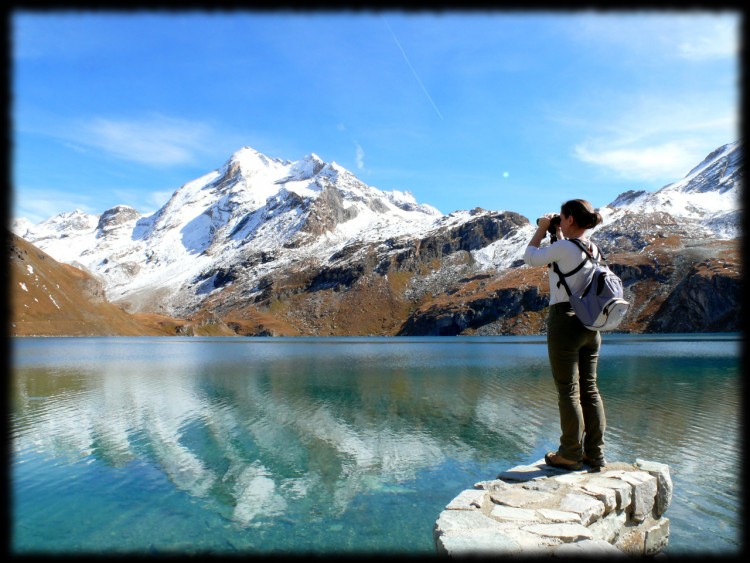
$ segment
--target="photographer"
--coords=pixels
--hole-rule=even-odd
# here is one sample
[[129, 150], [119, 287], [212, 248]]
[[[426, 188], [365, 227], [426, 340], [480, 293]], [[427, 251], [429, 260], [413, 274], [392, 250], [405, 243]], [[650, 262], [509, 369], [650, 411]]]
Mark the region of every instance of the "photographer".
[[[586, 200], [577, 199], [568, 201], [561, 206], [560, 215], [546, 214], [537, 220], [538, 227], [527, 247], [524, 256], [525, 263], [532, 266], [549, 265], [550, 303], [547, 330], [548, 355], [558, 395], [561, 431], [560, 444], [557, 451], [548, 453], [544, 459], [548, 465], [569, 470], [581, 470], [584, 463], [595, 470], [605, 466], [603, 437], [606, 423], [604, 406], [597, 387], [597, 365], [601, 340], [600, 333], [584, 327], [573, 311], [567, 294], [552, 266], [555, 262], [560, 272], [564, 273], [571, 290], [578, 289], [583, 285], [588, 269], [593, 267], [579, 247], [568, 239], [578, 239], [591, 250], [591, 245], [586, 236], [586, 231], [598, 225], [602, 219]], [[549, 231], [553, 244], [538, 248]]]

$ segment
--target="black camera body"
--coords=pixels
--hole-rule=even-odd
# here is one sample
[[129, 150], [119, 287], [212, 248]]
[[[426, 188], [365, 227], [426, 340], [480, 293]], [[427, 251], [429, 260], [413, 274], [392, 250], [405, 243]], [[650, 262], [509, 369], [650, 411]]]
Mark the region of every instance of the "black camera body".
[[[560, 225], [561, 219], [560, 214], [554, 214], [551, 219], [547, 231], [551, 235], [556, 235], [556, 227]], [[537, 222], [538, 225], [538, 219]]]

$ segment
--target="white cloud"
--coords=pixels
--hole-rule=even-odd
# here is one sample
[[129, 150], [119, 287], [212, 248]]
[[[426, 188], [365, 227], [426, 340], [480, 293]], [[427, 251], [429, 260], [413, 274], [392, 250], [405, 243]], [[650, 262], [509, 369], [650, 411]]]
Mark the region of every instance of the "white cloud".
[[658, 180], [664, 178], [672, 178], [676, 180], [685, 176], [693, 166], [699, 162], [706, 156], [705, 152], [697, 151], [693, 143], [689, 141], [683, 142], [676, 141], [649, 146], [626, 148], [603, 148], [599, 150], [593, 150], [583, 145], [579, 145], [574, 148], [574, 153], [576, 157], [585, 162], [608, 168], [624, 177], [643, 180]]
[[735, 57], [739, 54], [738, 23], [737, 19], [717, 18], [706, 21], [699, 31], [695, 30], [690, 33], [685, 33], [677, 43], [677, 55], [681, 58], [698, 61], [711, 59]]
[[105, 116], [81, 117], [71, 117], [28, 106], [21, 106], [15, 115], [15, 134], [30, 134], [56, 139], [67, 148], [92, 157], [100, 153], [125, 161], [161, 167], [191, 164], [210, 158], [221, 158], [247, 144], [248, 138], [257, 138], [257, 135], [217, 128], [212, 123], [171, 117], [158, 113], [127, 117]]
[[739, 50], [740, 15], [731, 12], [717, 13], [702, 11], [679, 13], [664, 11], [651, 13], [645, 12], [633, 12], [587, 13], [575, 19], [577, 24], [569, 27], [569, 20], [563, 19], [561, 23], [566, 26], [565, 30], [574, 40], [583, 42], [594, 48], [601, 48], [609, 45], [640, 55], [648, 54], [649, 59], [664, 58], [670, 59], [679, 58], [696, 62], [738, 56]]
[[[27, 218], [31, 223], [36, 224], [58, 214], [70, 212], [77, 209], [89, 214], [101, 214], [104, 210], [102, 203], [97, 196], [82, 192], [67, 192], [51, 189], [26, 188], [19, 191], [23, 193], [23, 198], [14, 193], [12, 218]], [[149, 214], [161, 208], [170, 198], [174, 192], [173, 190], [157, 191], [143, 194], [139, 191], [116, 189], [110, 190], [122, 203], [133, 206], [136, 210], [143, 214]]]
[[89, 195], [81, 193], [67, 192], [49, 189], [40, 189], [28, 188], [23, 190], [24, 196], [22, 201], [15, 195], [13, 203], [13, 218], [25, 218], [36, 224], [62, 212], [70, 212], [77, 209], [90, 214], [100, 212], [95, 209], [95, 203]]
[[610, 111], [598, 116], [590, 115], [573, 119], [567, 118], [560, 121], [577, 129], [572, 135], [580, 135], [581, 140], [571, 150], [576, 158], [632, 180], [659, 181], [670, 182], [683, 177], [712, 151], [720, 146], [737, 140], [739, 135], [738, 127], [739, 115], [735, 100], [720, 98], [709, 100], [707, 96], [685, 96], [679, 100], [643, 95], [630, 99], [610, 97]]
[[201, 123], [155, 115], [151, 117], [130, 120], [99, 117], [79, 124], [79, 129], [70, 132], [70, 139], [83, 145], [104, 151], [118, 158], [151, 165], [176, 165], [189, 163], [195, 160], [197, 152], [201, 152], [206, 140], [212, 133], [211, 128]]
[[175, 190], [170, 191], [158, 191], [152, 192], [147, 196], [146, 201], [156, 209], [160, 208], [166, 204], [172, 196]]
[[355, 142], [356, 148], [356, 154], [355, 158], [357, 167], [360, 171], [364, 169], [364, 158], [365, 154], [363, 149], [359, 143]]

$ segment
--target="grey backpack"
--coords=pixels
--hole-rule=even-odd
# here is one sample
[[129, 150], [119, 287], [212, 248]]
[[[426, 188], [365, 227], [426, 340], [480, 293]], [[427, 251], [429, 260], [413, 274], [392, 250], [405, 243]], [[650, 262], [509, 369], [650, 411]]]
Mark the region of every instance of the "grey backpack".
[[[559, 270], [557, 263], [553, 263], [553, 268], [559, 277], [558, 286], [562, 284], [569, 296], [571, 305], [576, 315], [587, 329], [599, 331], [606, 331], [615, 329], [620, 323], [630, 307], [630, 303], [623, 298], [623, 288], [621, 279], [611, 271], [605, 263], [605, 259], [597, 247], [591, 243], [599, 256], [595, 259], [590, 251], [577, 239], [568, 239], [579, 247], [586, 255], [582, 263], [570, 272], [564, 274]], [[578, 292], [572, 293], [565, 279], [580, 270], [589, 259], [595, 265], [582, 289]]]

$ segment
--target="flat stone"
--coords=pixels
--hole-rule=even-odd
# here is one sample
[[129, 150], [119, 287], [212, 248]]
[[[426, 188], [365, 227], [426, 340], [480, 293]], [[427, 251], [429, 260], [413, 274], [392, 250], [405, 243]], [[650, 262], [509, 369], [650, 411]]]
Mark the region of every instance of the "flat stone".
[[548, 477], [555, 474], [550, 467], [545, 464], [541, 459], [541, 463], [536, 462], [536, 464], [526, 465], [520, 465], [500, 473], [497, 477], [499, 479], [509, 481], [527, 481], [535, 479]]
[[439, 536], [435, 542], [438, 553], [451, 556], [514, 554], [519, 554], [523, 551], [521, 545], [513, 539], [505, 535], [485, 530], [480, 532], [460, 534], [448, 534]]
[[668, 465], [656, 462], [636, 459], [636, 467], [647, 472], [657, 479], [657, 493], [655, 503], [656, 517], [661, 516], [667, 509], [671, 503], [673, 486]]
[[551, 548], [561, 543], [561, 539], [551, 536], [543, 536], [523, 529], [516, 524], [504, 523], [503, 535], [513, 540], [520, 545], [524, 555], [551, 555]]
[[565, 472], [564, 474], [558, 475], [554, 477], [554, 481], [561, 483], [572, 485], [579, 484], [587, 480], [588, 474], [581, 472]]
[[534, 503], [547, 501], [552, 495], [546, 492], [517, 488], [510, 488], [505, 490], [490, 493], [492, 501], [496, 503], [513, 507], [522, 507]]
[[534, 533], [540, 536], [559, 539], [563, 542], [572, 542], [584, 539], [592, 539], [593, 535], [590, 530], [578, 523], [555, 523], [551, 524], [535, 524], [523, 527], [522, 530]]
[[582, 558], [589, 557], [624, 557], [627, 555], [618, 549], [607, 541], [595, 539], [589, 540], [588, 539], [575, 542], [562, 544], [554, 549], [553, 554], [556, 557], [578, 557]]
[[474, 530], [486, 528], [499, 531], [499, 523], [477, 510], [445, 510], [441, 512], [435, 526], [435, 534], [438, 535], [457, 531]]
[[546, 521], [553, 523], [558, 523], [571, 522], [580, 523], [580, 515], [572, 512], [546, 508], [540, 508], [536, 510]]
[[654, 506], [657, 489], [656, 478], [646, 472], [640, 471], [633, 471], [622, 476], [621, 479], [626, 482], [631, 484], [633, 488], [632, 517], [636, 522], [642, 522], [651, 512]]
[[604, 514], [608, 513], [617, 507], [617, 496], [616, 491], [612, 488], [598, 486], [589, 482], [580, 485], [582, 490], [592, 495], [604, 504]]
[[635, 468], [639, 470], [649, 472], [650, 474], [664, 472], [669, 473], [669, 465], [657, 462], [645, 460], [636, 457], [636, 462], [634, 465]]
[[618, 471], [626, 472], [634, 470], [634, 465], [623, 462], [617, 462], [609, 463], [609, 461], [605, 469], [609, 472]]
[[627, 523], [627, 513], [623, 510], [613, 510], [601, 519], [589, 524], [588, 529], [592, 532], [594, 539], [606, 541], [612, 543], [616, 540], [620, 533]]
[[458, 494], [445, 508], [447, 510], [474, 510], [481, 509], [488, 500], [488, 494], [486, 490], [468, 489]]
[[578, 514], [582, 525], [588, 525], [596, 519], [601, 517], [604, 513], [604, 504], [598, 500], [588, 495], [580, 493], [569, 493], [561, 500], [558, 509], [571, 512]]
[[503, 490], [511, 486], [507, 483], [499, 479], [492, 480], [482, 481], [475, 483], [474, 488], [478, 489], [482, 489], [488, 491], [496, 491]]
[[538, 479], [526, 482], [520, 485], [521, 489], [551, 492], [559, 490], [564, 485], [559, 482], [555, 479], [546, 478], [548, 479]]
[[533, 521], [540, 522], [541, 519], [535, 510], [519, 508], [501, 505], [495, 505], [490, 512], [490, 517], [502, 521], [507, 521], [524, 522]]
[[651, 526], [646, 529], [644, 543], [644, 555], [649, 556], [658, 553], [668, 545], [669, 533], [669, 518], [662, 517], [657, 520]]
[[608, 474], [604, 476], [591, 478], [587, 483], [593, 486], [605, 488], [609, 488], [615, 491], [617, 504], [616, 508], [620, 510], [624, 510], [628, 508], [632, 501], [632, 486], [628, 483], [619, 478], [610, 478]]

